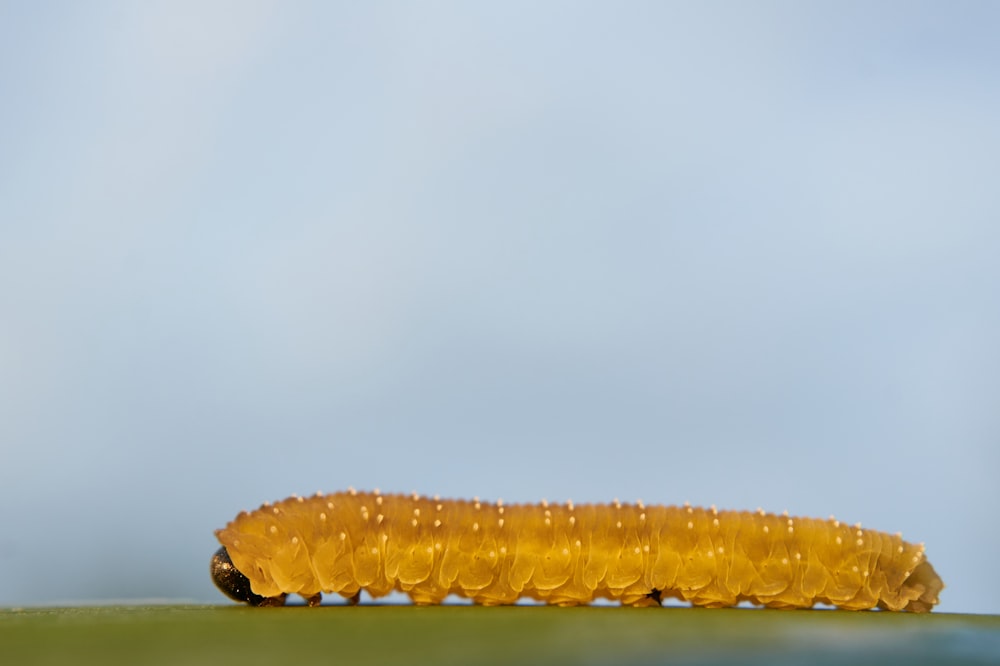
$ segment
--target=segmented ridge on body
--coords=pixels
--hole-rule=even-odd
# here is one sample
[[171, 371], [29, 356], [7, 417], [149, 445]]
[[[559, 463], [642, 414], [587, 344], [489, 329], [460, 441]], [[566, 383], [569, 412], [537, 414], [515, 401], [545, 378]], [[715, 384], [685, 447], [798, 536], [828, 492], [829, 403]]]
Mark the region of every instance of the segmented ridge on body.
[[510, 604], [523, 597], [560, 605], [579, 605], [603, 598], [635, 606], [652, 605], [670, 597], [707, 607], [726, 607], [745, 601], [773, 608], [807, 608], [820, 603], [853, 610], [876, 608], [922, 612], [932, 610], [944, 585], [924, 556], [924, 547], [893, 535], [830, 519], [822, 520], [755, 512], [614, 502], [610, 504], [516, 504], [459, 500], [353, 491], [294, 497], [240, 515], [216, 534], [222, 546], [212, 560], [213, 579], [229, 597], [255, 605], [283, 605], [288, 594], [297, 594], [318, 605], [322, 593], [334, 593], [356, 602], [362, 589], [374, 599], [401, 590], [417, 604], [437, 604], [453, 593], [485, 605]]

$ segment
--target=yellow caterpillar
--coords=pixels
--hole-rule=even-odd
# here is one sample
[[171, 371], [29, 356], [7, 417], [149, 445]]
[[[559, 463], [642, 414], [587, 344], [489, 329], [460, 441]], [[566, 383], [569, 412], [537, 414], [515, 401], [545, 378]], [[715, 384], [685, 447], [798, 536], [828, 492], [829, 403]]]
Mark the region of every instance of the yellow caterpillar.
[[283, 605], [288, 594], [300, 594], [312, 605], [320, 604], [321, 592], [336, 593], [356, 602], [362, 589], [376, 599], [398, 589], [418, 604], [437, 604], [453, 593], [485, 605], [511, 604], [524, 597], [561, 605], [580, 605], [602, 597], [635, 606], [656, 604], [671, 596], [699, 606], [726, 607], [745, 601], [774, 608], [808, 608], [819, 602], [853, 610], [876, 608], [925, 612], [937, 604], [943, 583], [924, 556], [924, 548], [889, 534], [829, 520], [804, 519], [766, 513], [624, 503], [575, 505], [543, 503], [516, 505], [351, 491], [304, 498], [295, 496], [241, 515], [215, 534], [223, 546], [212, 556], [212, 578], [226, 595], [253, 606]]

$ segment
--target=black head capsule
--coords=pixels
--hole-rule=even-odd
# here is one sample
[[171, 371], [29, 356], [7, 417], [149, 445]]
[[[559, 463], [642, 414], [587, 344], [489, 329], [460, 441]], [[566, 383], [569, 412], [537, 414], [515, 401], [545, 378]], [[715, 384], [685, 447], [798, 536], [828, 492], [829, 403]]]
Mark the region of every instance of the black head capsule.
[[250, 581], [234, 566], [226, 548], [222, 547], [212, 556], [210, 569], [213, 581], [218, 588], [227, 596], [236, 601], [246, 603], [251, 606], [283, 606], [287, 595], [283, 594], [275, 597], [265, 597], [255, 594], [251, 588]]

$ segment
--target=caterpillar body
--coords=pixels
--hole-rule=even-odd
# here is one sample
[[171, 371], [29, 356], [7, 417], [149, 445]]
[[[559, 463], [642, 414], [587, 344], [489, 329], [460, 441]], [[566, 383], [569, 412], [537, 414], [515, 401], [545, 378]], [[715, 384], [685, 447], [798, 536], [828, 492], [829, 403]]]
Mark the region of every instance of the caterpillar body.
[[452, 593], [485, 605], [512, 604], [522, 597], [560, 605], [579, 605], [603, 598], [634, 606], [654, 605], [669, 597], [708, 607], [728, 607], [743, 601], [774, 608], [808, 608], [819, 602], [850, 610], [875, 609], [927, 612], [937, 603], [943, 583], [925, 557], [923, 545], [904, 542], [899, 534], [893, 535], [839, 522], [754, 512], [622, 503], [602, 504], [506, 504], [350, 491], [304, 498], [296, 496], [243, 513], [215, 534], [222, 545], [212, 559], [212, 578], [224, 593], [236, 600], [259, 606], [283, 605], [288, 594], [301, 594], [311, 606], [319, 604], [323, 592], [336, 593], [356, 603], [362, 589], [375, 599], [398, 589], [418, 604], [438, 604]]

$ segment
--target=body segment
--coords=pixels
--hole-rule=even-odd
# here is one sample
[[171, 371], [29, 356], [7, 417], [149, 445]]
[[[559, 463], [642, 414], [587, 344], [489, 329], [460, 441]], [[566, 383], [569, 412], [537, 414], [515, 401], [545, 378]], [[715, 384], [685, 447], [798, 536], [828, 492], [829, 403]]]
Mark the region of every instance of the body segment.
[[242, 514], [216, 534], [233, 566], [246, 578], [255, 597], [283, 604], [284, 595], [295, 593], [317, 603], [322, 592], [335, 593], [354, 600], [362, 589], [375, 598], [399, 589], [421, 605], [439, 603], [452, 593], [485, 605], [510, 604], [524, 597], [560, 605], [578, 605], [603, 597], [629, 605], [649, 605], [671, 596], [699, 606], [722, 607], [745, 601], [776, 608], [806, 608], [820, 602], [847, 609], [931, 610], [943, 585], [924, 555], [923, 546], [904, 542], [901, 537], [829, 520], [804, 519], [765, 513], [636, 504], [505, 504], [350, 491], [306, 498], [295, 497]]

